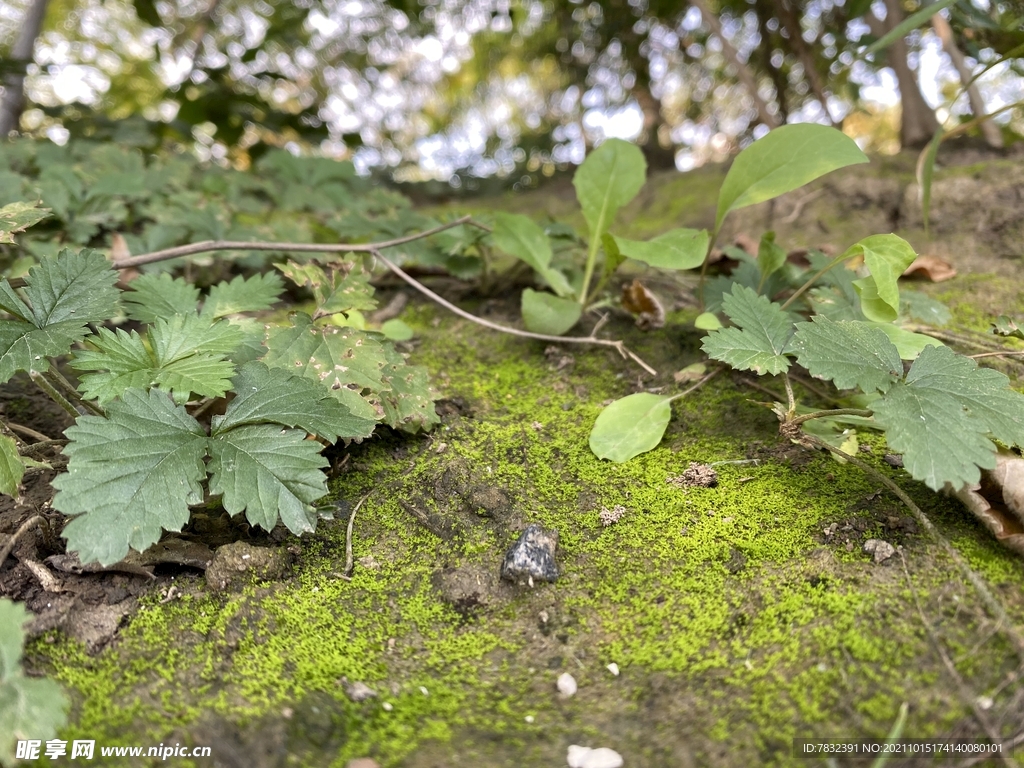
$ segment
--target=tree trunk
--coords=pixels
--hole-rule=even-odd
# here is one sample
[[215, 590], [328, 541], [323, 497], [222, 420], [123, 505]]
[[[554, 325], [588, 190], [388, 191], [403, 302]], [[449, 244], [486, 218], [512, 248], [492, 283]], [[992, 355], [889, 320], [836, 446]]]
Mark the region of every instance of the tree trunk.
[[773, 0], [778, 13], [779, 18], [788, 33], [790, 46], [802, 64], [805, 79], [821, 105], [825, 115], [833, 127], [839, 127], [830, 112], [825, 89], [811, 53], [802, 35], [802, 30], [799, 19], [788, 5], [785, 0]]
[[[11, 50], [10, 59], [26, 66], [31, 63], [35, 42], [40, 32], [45, 15], [47, 0], [33, 0], [27, 11], [17, 38]], [[8, 75], [4, 80], [4, 94], [0, 104], [0, 139], [6, 139], [11, 132], [18, 129], [21, 115], [24, 109], [24, 72]]]
[[[903, 38], [890, 45], [886, 52], [887, 59], [896, 76], [901, 99], [902, 114], [900, 135], [903, 148], [920, 148], [929, 143], [939, 127], [934, 112], [924, 99], [919, 88], [916, 72], [908, 64], [908, 46]], [[884, 22], [871, 13], [866, 14], [865, 19], [875, 37], [881, 37], [902, 21], [902, 13], [898, 0], [885, 0], [886, 18]]]
[[771, 112], [767, 103], [759, 94], [755, 76], [746, 63], [740, 57], [738, 52], [724, 34], [719, 19], [710, 9], [705, 0], [691, 0], [691, 5], [700, 11], [703, 19], [721, 42], [723, 54], [736, 72], [737, 76], [746, 89], [754, 103], [761, 121], [770, 128], [774, 128], [779, 125], [779, 121]]
[[[986, 108], [980, 92], [975, 83], [971, 82], [973, 76], [967, 65], [963, 55], [956, 45], [952, 29], [946, 19], [940, 14], [935, 14], [931, 20], [933, 29], [940, 39], [946, 52], [957, 70], [961, 82], [967, 91], [972, 113], [975, 117], [980, 118], [986, 114]], [[998, 126], [989, 120], [985, 120], [980, 123], [980, 129], [983, 137], [989, 146], [995, 148], [1002, 148], [1004, 144], [1002, 134]]]
[[643, 114], [643, 128], [640, 140], [640, 147], [651, 170], [675, 169], [675, 147], [662, 147], [658, 138], [659, 129], [664, 123], [661, 113], [659, 100], [655, 98], [648, 87], [638, 84], [631, 92]]

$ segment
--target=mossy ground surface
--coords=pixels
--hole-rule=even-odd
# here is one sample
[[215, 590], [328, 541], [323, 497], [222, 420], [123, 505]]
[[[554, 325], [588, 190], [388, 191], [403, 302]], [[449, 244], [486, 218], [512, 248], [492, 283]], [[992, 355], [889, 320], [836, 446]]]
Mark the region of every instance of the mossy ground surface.
[[[793, 738], [885, 737], [904, 701], [911, 705], [905, 737], [982, 736], [969, 710], [971, 696], [990, 696], [989, 717], [1005, 738], [1018, 731], [1023, 709], [1020, 682], [1006, 682], [1018, 664], [1009, 644], [939, 546], [914, 526], [897, 500], [861, 471], [783, 442], [763, 393], [724, 373], [674, 406], [674, 418], [660, 447], [622, 465], [597, 460], [587, 447], [588, 433], [604, 403], [645, 387], [675, 391], [671, 373], [701, 358], [691, 315], [673, 313], [665, 330], [645, 333], [618, 319], [606, 327], [661, 372], [653, 379], [611, 351], [580, 347], [545, 354], [544, 345], [487, 332], [429, 306], [415, 305], [402, 316], [418, 331], [412, 359], [428, 367], [442, 398], [443, 425], [424, 437], [387, 436], [350, 448], [345, 470], [331, 483], [343, 512], [312, 535], [286, 542], [297, 554], [289, 577], [230, 594], [211, 594], [196, 575], [177, 575], [181, 597], [164, 603], [155, 593], [98, 656], [53, 633], [29, 647], [30, 666], [66, 684], [74, 700], [72, 722], [61, 738], [90, 738], [103, 745], [207, 744], [223, 766], [343, 766], [350, 757], [371, 756], [385, 766], [562, 766], [569, 743], [613, 747], [631, 768], [681, 766], [824, 765], [792, 756]], [[1024, 563], [1004, 550], [953, 501], [937, 496], [882, 461], [883, 445], [863, 457], [902, 485], [998, 593], [1018, 626], [1024, 625]], [[504, 551], [531, 521], [559, 531], [558, 582], [515, 587], [496, 578]], [[1001, 290], [997, 279], [973, 278], [942, 289], [957, 307], [957, 321], [976, 325], [977, 286]], [[681, 489], [667, 481], [693, 462], [718, 463], [718, 487]], [[903, 546], [898, 556], [877, 565], [860, 548], [869, 537]], [[355, 522], [353, 578], [344, 580], [347, 513], [366, 495]], [[554, 680], [564, 671], [575, 675], [580, 691], [568, 700], [557, 693]], [[355, 680], [371, 686], [378, 696], [355, 704], [344, 691]], [[985, 310], [1021, 311], [1020, 296], [1005, 292]], [[955, 663], [963, 686], [952, 678], [933, 645], [936, 640]], [[601, 509], [627, 510], [613, 526], [601, 525]], [[128, 758], [97, 759], [92, 764], [127, 765]], [[475, 306], [506, 315], [511, 304]]]

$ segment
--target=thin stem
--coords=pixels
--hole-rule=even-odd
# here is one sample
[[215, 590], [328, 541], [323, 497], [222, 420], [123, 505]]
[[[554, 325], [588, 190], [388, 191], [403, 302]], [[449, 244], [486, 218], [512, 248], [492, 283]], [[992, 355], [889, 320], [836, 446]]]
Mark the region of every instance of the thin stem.
[[796, 404], [792, 385], [788, 373], [783, 372], [783, 380], [788, 401], [788, 405], [787, 420], [792, 420], [792, 417], [796, 410]]
[[19, 537], [29, 530], [43, 521], [42, 515], [34, 515], [26, 520], [8, 540], [2, 549], [0, 549], [0, 565], [2, 565], [13, 549]]
[[47, 440], [31, 444], [21, 448], [20, 453], [23, 456], [31, 456], [43, 453], [46, 448], [55, 447], [62, 447], [69, 442], [65, 439], [54, 439], [52, 440]]
[[1024, 355], [1024, 351], [1005, 351], [1001, 352], [988, 352], [968, 356], [972, 359], [977, 359], [991, 357], [1014, 356], [1019, 356]]
[[841, 256], [837, 257], [831, 262], [812, 276], [793, 294], [783, 303], [782, 308], [784, 310], [788, 309], [790, 305], [815, 283], [820, 277], [847, 259], [850, 256], [844, 252]]
[[789, 424], [798, 425], [810, 420], [820, 418], [829, 418], [835, 416], [860, 416], [866, 418], [873, 416], [873, 411], [866, 409], [844, 408], [826, 410], [805, 414], [788, 419]]
[[356, 505], [350, 515], [347, 526], [346, 537], [346, 565], [343, 574], [343, 578], [350, 581], [354, 567], [354, 559], [352, 542], [355, 517], [360, 508], [372, 492], [364, 495]]
[[70, 401], [81, 405], [91, 411], [93, 414], [102, 416], [105, 415], [104, 411], [98, 406], [93, 403], [86, 400], [80, 395], [75, 387], [64, 377], [59, 372], [53, 364], [48, 371], [44, 374], [51, 382], [64, 391]]
[[7, 426], [12, 431], [33, 439], [39, 442], [51, 441], [49, 437], [31, 428], [15, 423], [8, 421]]
[[374, 256], [396, 275], [424, 295], [455, 314], [481, 326], [518, 337], [557, 343], [574, 343], [589, 344], [614, 348], [625, 358], [631, 359], [652, 375], [657, 375], [656, 371], [628, 348], [621, 340], [613, 340], [599, 339], [592, 336], [582, 337], [565, 337], [534, 333], [500, 325], [477, 317], [449, 302], [420, 283], [378, 252], [374, 252]]
[[806, 432], [800, 432], [800, 438], [802, 442], [824, 449], [856, 466], [884, 485], [898, 497], [909, 509], [917, 521], [940, 545], [957, 566], [961, 573], [972, 585], [990, 613], [1004, 627], [1008, 637], [1012, 642], [1019, 658], [1024, 662], [1024, 639], [1015, 628], [1012, 621], [1001, 604], [995, 597], [980, 575], [970, 566], [934, 525], [926, 515], [898, 485], [875, 468], [858, 458], [845, 452]]
[[211, 397], [207, 397], [191, 412], [191, 416], [196, 419], [197, 419], [221, 398]]
[[116, 269], [123, 269], [184, 256], [219, 250], [261, 250], [327, 253], [372, 253], [379, 250], [412, 242], [464, 224], [486, 228], [473, 222], [470, 215], [466, 215], [456, 220], [422, 232], [386, 241], [362, 244], [285, 243], [261, 241], [206, 241], [152, 252], [113, 261], [112, 266]]
[[719, 228], [716, 228], [709, 238], [709, 242], [701, 268], [698, 286], [698, 301], [700, 309], [703, 311], [705, 307], [704, 300], [704, 289], [705, 285], [707, 268], [712, 250], [719, 234]]
[[36, 371], [30, 371], [29, 375], [33, 382], [49, 396], [75, 420], [81, 415], [67, 399], [50, 384], [42, 374]]
[[579, 297], [579, 303], [585, 307], [588, 296], [588, 289], [591, 282], [596, 264], [597, 251], [599, 244], [597, 240], [592, 238], [588, 246], [588, 252], [584, 275]]
[[673, 402], [684, 397], [697, 390], [721, 372], [724, 368], [716, 368], [690, 387], [677, 395], [672, 396], [669, 400], [669, 402]]

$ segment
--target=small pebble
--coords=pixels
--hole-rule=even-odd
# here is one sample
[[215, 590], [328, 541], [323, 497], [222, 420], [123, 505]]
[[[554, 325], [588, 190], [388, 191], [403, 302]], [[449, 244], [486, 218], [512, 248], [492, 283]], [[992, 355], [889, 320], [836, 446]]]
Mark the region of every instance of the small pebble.
[[380, 768], [379, 763], [370, 758], [357, 758], [351, 760], [346, 763], [346, 768]]
[[609, 663], [606, 667], [610, 673], [614, 676], [618, 676], [620, 672], [619, 668], [617, 664], [613, 662], [614, 663]]
[[566, 697], [572, 697], [577, 691], [578, 687], [575, 678], [570, 674], [566, 672], [561, 674], [557, 680], [557, 688], [562, 695]]
[[420, 686], [419, 689], [421, 693], [425, 696], [429, 695], [428, 689], [424, 686]]
[[549, 531], [536, 524], [532, 524], [527, 527], [513, 546], [507, 551], [501, 569], [501, 578], [515, 582], [526, 580], [532, 585], [533, 580], [553, 582], [557, 580], [559, 575], [555, 554], [558, 542], [558, 531]]
[[531, 715], [527, 715], [524, 719], [526, 723], [531, 724], [534, 722], [535, 718]]
[[389, 702], [383, 702], [382, 707], [385, 711], [389, 712], [393, 710], [393, 705]]
[[569, 768], [621, 768], [624, 764], [624, 760], [620, 754], [609, 748], [601, 748], [593, 749], [576, 745], [572, 745], [568, 748], [567, 761]]
[[866, 553], [873, 554], [875, 563], [880, 563], [888, 559], [894, 555], [897, 550], [890, 544], [882, 540], [874, 539], [869, 539], [863, 544], [863, 549]]
[[346, 687], [346, 695], [354, 702], [361, 702], [376, 696], [376, 692], [364, 683], [357, 681]]
[[986, 711], [990, 710], [994, 705], [994, 701], [991, 697], [987, 696], [978, 696], [975, 701], [980, 710]]

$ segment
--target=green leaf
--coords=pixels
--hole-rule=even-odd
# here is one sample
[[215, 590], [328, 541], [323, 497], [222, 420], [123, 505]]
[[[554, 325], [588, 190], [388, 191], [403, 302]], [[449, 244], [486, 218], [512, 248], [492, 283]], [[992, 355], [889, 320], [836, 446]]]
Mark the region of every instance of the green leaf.
[[369, 281], [369, 276], [360, 261], [333, 261], [326, 270], [316, 263], [297, 264], [291, 261], [285, 264], [275, 264], [285, 277], [300, 286], [307, 287], [313, 292], [317, 307], [314, 318], [352, 310], [372, 310], [378, 305], [373, 296], [374, 290]]
[[919, 291], [900, 291], [901, 311], [912, 320], [935, 326], [945, 326], [951, 321], [952, 317], [950, 312], [946, 305]]
[[165, 365], [198, 353], [225, 356], [232, 355], [244, 340], [244, 333], [240, 326], [222, 320], [214, 321], [207, 317], [200, 317], [193, 313], [156, 319], [149, 331], [149, 340], [158, 364]]
[[1005, 315], [1000, 315], [992, 325], [993, 333], [1000, 336], [1016, 338], [1024, 340], [1024, 331], [1017, 324], [1015, 320]]
[[954, 4], [958, 0], [935, 0], [909, 16], [880, 38], [866, 48], [863, 52], [864, 57], [884, 49], [924, 24], [936, 13]]
[[67, 721], [68, 701], [60, 686], [52, 680], [25, 677], [20, 663], [25, 637], [24, 628], [31, 616], [22, 606], [5, 598], [0, 600], [0, 721], [5, 725], [0, 731], [0, 763], [14, 766], [17, 741], [32, 739], [46, 741], [54, 738]]
[[903, 454], [905, 467], [914, 478], [939, 491], [947, 482], [955, 489], [977, 483], [980, 477], [979, 468], [992, 469], [995, 465], [995, 439], [1009, 446], [1024, 444], [1024, 396], [1010, 389], [1008, 377], [992, 369], [979, 368], [973, 360], [956, 354], [943, 345], [923, 349], [903, 383], [897, 384], [880, 400], [873, 405], [875, 420], [886, 432], [887, 440], [892, 449]]
[[912, 332], [890, 323], [880, 323], [870, 322], [870, 325], [877, 328], [883, 332], [895, 346], [902, 360], [915, 360], [926, 346], [943, 346], [942, 342], [930, 336], [924, 334]]
[[595, 150], [590, 153], [574, 174], [573, 182], [583, 214], [588, 224], [591, 241], [599, 241], [610, 226], [618, 210], [632, 200], [643, 186], [646, 175], [646, 162], [640, 149], [634, 145], [619, 139], [608, 139]]
[[123, 559], [131, 548], [141, 552], [158, 540], [162, 530], [179, 531], [189, 519], [189, 504], [199, 504], [203, 498], [201, 483], [205, 475], [206, 435], [199, 423], [164, 393], [131, 389], [106, 407], [106, 417], [84, 415], [65, 433], [70, 442], [63, 451], [69, 457], [68, 472], [51, 481], [57, 491], [53, 505], [65, 514], [76, 516], [62, 531], [70, 549], [77, 552], [83, 563], [97, 561], [106, 566]]
[[757, 264], [762, 276], [762, 285], [766, 278], [781, 269], [787, 260], [787, 254], [785, 250], [775, 243], [775, 232], [770, 231], [763, 234], [760, 241], [757, 259]]
[[212, 420], [212, 432], [214, 436], [243, 425], [274, 423], [290, 427], [298, 427], [332, 442], [340, 437], [351, 439], [369, 437], [375, 426], [376, 421], [352, 416], [346, 407], [330, 396], [329, 391], [318, 383], [279, 369], [272, 370], [261, 362], [250, 362], [241, 367], [233, 380], [233, 388], [236, 394], [223, 416], [215, 416]]
[[740, 153], [731, 166], [719, 195], [715, 227], [718, 232], [725, 217], [730, 211], [763, 202], [798, 188], [832, 171], [849, 165], [869, 162], [853, 140], [834, 128], [816, 124], [802, 123], [780, 126], [749, 146]]
[[711, 312], [704, 312], [697, 316], [694, 322], [696, 329], [712, 331], [723, 327], [721, 322], [715, 313]]
[[259, 311], [267, 309], [277, 302], [284, 287], [283, 280], [275, 273], [270, 272], [254, 275], [248, 278], [239, 275], [230, 282], [224, 281], [212, 287], [200, 313], [202, 317], [213, 319], [239, 313]]
[[589, 445], [593, 453], [599, 458], [621, 463], [656, 447], [661, 441], [671, 417], [671, 397], [655, 395], [648, 393], [638, 393], [619, 399], [603, 409], [599, 415], [590, 434]]
[[708, 231], [679, 228], [669, 231], [648, 241], [639, 241], [616, 237], [615, 241], [619, 249], [624, 255], [652, 266], [667, 269], [691, 269], [701, 265], [706, 255], [709, 239]]
[[932, 187], [935, 164], [938, 150], [945, 136], [945, 128], [939, 124], [927, 148], [919, 155], [916, 171], [916, 176], [920, 191], [923, 223], [926, 238], [930, 238], [930, 214]]
[[37, 207], [38, 203], [15, 202], [0, 207], [0, 244], [7, 243], [14, 244], [13, 234], [24, 230], [52, 215], [50, 209]]
[[552, 252], [549, 238], [542, 228], [531, 219], [523, 215], [500, 212], [495, 215], [495, 226], [491, 237], [498, 248], [516, 257], [534, 269], [559, 296], [568, 296], [572, 294], [572, 289], [562, 273], [550, 267]]
[[867, 319], [879, 322], [891, 322], [897, 318], [900, 300], [897, 280], [915, 259], [917, 255], [909, 243], [894, 234], [872, 236], [865, 238], [849, 248], [843, 257], [862, 255], [870, 275], [854, 282], [860, 298], [862, 311]]
[[783, 354], [793, 333], [793, 323], [780, 306], [759, 295], [752, 289], [736, 284], [730, 293], [723, 296], [723, 308], [727, 316], [738, 326], [713, 331], [702, 340], [702, 349], [712, 358], [726, 363], [738, 370], [751, 370], [760, 375], [781, 373], [789, 368], [790, 362]]
[[391, 341], [407, 341], [413, 338], [415, 334], [413, 330], [410, 326], [400, 319], [395, 318], [385, 321], [380, 328], [380, 332]]
[[415, 433], [421, 430], [428, 430], [440, 421], [435, 409], [434, 394], [430, 388], [429, 375], [426, 369], [420, 366], [409, 365], [402, 354], [390, 346], [384, 346], [387, 362], [382, 372], [387, 389], [380, 392], [381, 404], [384, 410], [384, 422], [390, 426], [411, 433]]
[[131, 319], [147, 323], [154, 322], [157, 318], [180, 314], [195, 314], [199, 297], [199, 289], [181, 278], [173, 278], [167, 273], [151, 273], [141, 275], [130, 283], [130, 290], [121, 295], [127, 314]]
[[796, 353], [797, 361], [816, 378], [832, 381], [838, 389], [860, 388], [863, 392], [886, 391], [903, 375], [902, 361], [897, 349], [882, 330], [863, 322], [851, 321], [834, 322], [823, 316], [814, 316], [811, 322], [798, 323], [791, 347]]
[[5, 435], [0, 435], [0, 493], [19, 499], [19, 486], [25, 470], [25, 466], [20, 455], [16, 441]]
[[68, 321], [75, 321], [83, 324], [108, 320], [118, 312], [120, 291], [114, 286], [119, 276], [101, 252], [88, 249], [75, 253], [65, 248], [55, 259], [45, 259], [31, 269], [26, 280], [25, 293], [32, 307], [34, 324], [39, 328]]
[[232, 516], [244, 511], [249, 522], [270, 531], [280, 519], [292, 533], [298, 534], [314, 530], [317, 516], [310, 503], [327, 494], [326, 479], [322, 469], [330, 463], [320, 455], [321, 446], [316, 441], [306, 440], [306, 432], [262, 424], [241, 426], [221, 432], [209, 440], [210, 465], [210, 493], [222, 496], [223, 507]]
[[521, 299], [521, 310], [525, 327], [531, 332], [557, 336], [563, 335], [577, 323], [582, 313], [582, 306], [574, 300], [561, 298], [545, 292], [538, 292], [528, 288], [523, 291]]

